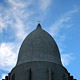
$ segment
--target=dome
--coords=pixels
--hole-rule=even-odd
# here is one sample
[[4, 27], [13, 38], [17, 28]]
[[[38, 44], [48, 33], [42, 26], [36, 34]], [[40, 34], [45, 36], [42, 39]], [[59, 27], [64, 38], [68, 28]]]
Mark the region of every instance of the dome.
[[36, 61], [44, 61], [51, 62], [62, 65], [60, 55], [59, 50], [56, 43], [49, 33], [42, 29], [40, 24], [38, 24], [37, 28], [26, 37], [21, 46], [18, 57], [17, 64], [17, 65], [22, 64], [27, 62]]

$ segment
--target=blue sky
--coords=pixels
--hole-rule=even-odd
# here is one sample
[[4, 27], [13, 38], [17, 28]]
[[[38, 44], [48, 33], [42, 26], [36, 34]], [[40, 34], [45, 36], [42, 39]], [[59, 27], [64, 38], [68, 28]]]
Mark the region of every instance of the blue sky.
[[38, 23], [39, 20], [41, 24], [43, 29], [44, 29], [51, 34], [54, 39], [55, 39], [60, 51], [62, 62], [63, 64], [71, 74], [72, 75], [77, 79], [80, 80], [80, 48], [80, 27], [80, 1], [78, 0], [0, 0], [0, 79], [2, 78], [15, 66], [17, 59], [18, 52], [21, 44], [24, 39], [31, 31], [35, 29]]

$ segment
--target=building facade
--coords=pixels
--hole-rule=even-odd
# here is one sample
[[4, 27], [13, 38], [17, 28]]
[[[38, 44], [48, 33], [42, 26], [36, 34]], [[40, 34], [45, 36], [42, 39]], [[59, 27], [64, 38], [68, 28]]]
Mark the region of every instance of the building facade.
[[8, 75], [9, 76], [5, 76], [5, 79], [1, 79], [4, 80], [75, 80], [77, 79], [73, 79], [73, 75], [72, 77], [69, 72], [67, 70], [62, 64], [59, 50], [57, 45], [55, 41], [51, 36], [49, 33], [42, 29], [40, 24], [38, 24], [36, 29], [29, 34], [25, 39], [22, 44], [20, 48], [17, 62], [16, 66], [14, 67]]

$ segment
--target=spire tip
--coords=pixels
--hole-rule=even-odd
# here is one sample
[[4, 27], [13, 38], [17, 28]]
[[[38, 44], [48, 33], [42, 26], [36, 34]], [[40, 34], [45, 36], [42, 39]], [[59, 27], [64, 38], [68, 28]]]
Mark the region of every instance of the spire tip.
[[37, 28], [41, 28], [40, 22], [39, 24], [38, 22]]

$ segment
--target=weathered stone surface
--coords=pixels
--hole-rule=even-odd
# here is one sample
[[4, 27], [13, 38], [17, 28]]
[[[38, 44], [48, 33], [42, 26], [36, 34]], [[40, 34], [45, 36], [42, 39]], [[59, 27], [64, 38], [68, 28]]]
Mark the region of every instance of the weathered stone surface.
[[17, 65], [28, 62], [35, 61], [45, 61], [52, 62], [62, 65], [59, 51], [56, 43], [49, 33], [48, 33], [41, 28], [40, 24], [38, 24], [37, 28], [26, 37], [22, 44], [20, 49], [18, 58]]

